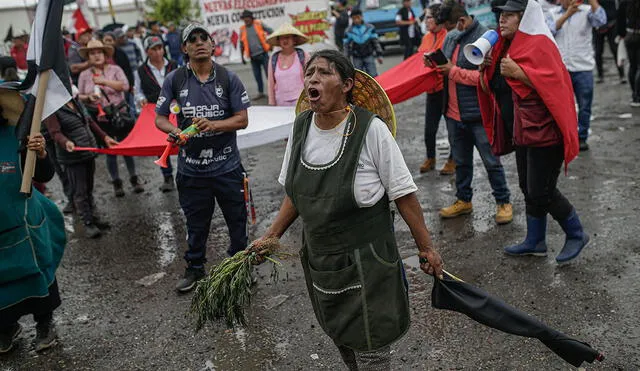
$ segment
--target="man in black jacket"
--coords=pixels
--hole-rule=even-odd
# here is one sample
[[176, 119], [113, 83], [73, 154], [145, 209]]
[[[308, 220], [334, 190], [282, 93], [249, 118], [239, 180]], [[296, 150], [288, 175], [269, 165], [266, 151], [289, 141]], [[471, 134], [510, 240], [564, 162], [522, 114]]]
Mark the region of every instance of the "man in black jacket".
[[[158, 99], [166, 75], [177, 68], [177, 64], [173, 61], [168, 60], [165, 56], [164, 42], [160, 36], [153, 35], [146, 38], [144, 42], [145, 51], [147, 55], [147, 59], [138, 69], [138, 76], [139, 82], [135, 83], [137, 100], [143, 105], [148, 102], [155, 103]], [[167, 160], [167, 168], [161, 168], [164, 179], [164, 181], [160, 189], [163, 192], [168, 192], [174, 189], [173, 169], [169, 157]]]

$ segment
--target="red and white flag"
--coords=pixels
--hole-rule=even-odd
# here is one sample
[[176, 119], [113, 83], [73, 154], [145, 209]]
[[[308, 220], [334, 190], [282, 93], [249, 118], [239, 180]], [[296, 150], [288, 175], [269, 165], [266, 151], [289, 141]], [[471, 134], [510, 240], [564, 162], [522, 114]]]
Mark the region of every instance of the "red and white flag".
[[79, 6], [74, 12], [69, 20], [68, 27], [67, 27], [70, 33], [74, 33], [78, 35], [82, 33], [91, 28], [85, 18]]
[[[529, 0], [520, 23], [519, 28], [508, 50], [508, 54], [523, 70], [533, 85], [533, 88], [520, 81], [507, 78], [506, 80], [514, 92], [523, 98], [529, 95], [533, 89], [539, 94], [548, 109], [556, 122], [563, 136], [565, 168], [579, 153], [579, 146], [577, 128], [577, 116], [574, 99], [574, 92], [569, 74], [563, 62], [555, 40], [546, 23], [542, 8], [536, 0]], [[497, 107], [489, 96], [479, 89], [479, 98], [483, 119], [489, 138], [493, 138], [493, 130], [492, 121], [498, 116], [495, 111]], [[504, 39], [500, 38], [492, 51], [493, 61], [498, 61], [501, 52]], [[485, 72], [485, 79], [492, 77], [494, 72], [495, 64]]]

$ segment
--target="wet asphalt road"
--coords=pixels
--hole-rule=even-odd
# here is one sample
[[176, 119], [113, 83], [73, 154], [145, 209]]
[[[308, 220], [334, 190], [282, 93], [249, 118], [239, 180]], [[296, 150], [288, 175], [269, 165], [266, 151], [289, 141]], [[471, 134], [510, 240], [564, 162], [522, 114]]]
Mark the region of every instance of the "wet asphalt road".
[[[0, 358], [0, 370], [277, 370], [344, 369], [335, 347], [319, 327], [313, 315], [296, 255], [285, 261], [286, 273], [277, 285], [269, 282], [269, 268], [261, 265], [248, 328], [230, 332], [221, 325], [211, 325], [195, 334], [192, 319], [187, 313], [191, 295], [177, 295], [172, 288], [184, 270], [185, 228], [176, 193], [160, 194], [161, 175], [150, 157], [137, 160], [139, 173], [146, 182], [146, 192], [134, 195], [128, 187], [125, 198], [114, 198], [102, 157], [98, 159], [96, 195], [99, 209], [113, 226], [100, 240], [85, 240], [78, 223], [68, 216], [69, 243], [58, 275], [63, 303], [55, 313], [61, 344], [45, 353], [35, 354], [31, 342], [36, 333], [31, 318], [22, 319], [25, 329], [15, 352]], [[547, 241], [550, 251], [549, 258], [509, 258], [502, 253], [503, 246], [521, 241], [525, 232], [524, 200], [519, 190], [513, 155], [503, 158], [514, 205], [514, 223], [498, 227], [493, 220], [495, 206], [481, 161], [476, 154], [474, 188], [474, 213], [456, 220], [440, 221], [437, 211], [454, 200], [453, 178], [417, 172], [425, 156], [423, 138], [424, 96], [396, 105], [398, 120], [398, 142], [418, 186], [427, 224], [450, 272], [498, 296], [569, 335], [589, 343], [607, 355], [604, 363], [584, 367], [595, 370], [640, 370], [640, 260], [639, 175], [640, 110], [628, 108], [629, 88], [618, 84], [611, 69], [608, 82], [596, 86], [590, 151], [582, 153], [570, 166], [568, 176], [561, 176], [558, 186], [576, 207], [593, 241], [576, 263], [559, 268], [553, 260], [565, 240], [560, 227], [550, 218]], [[573, 369], [538, 341], [506, 335], [478, 324], [459, 314], [430, 308], [431, 279], [414, 268], [415, 245], [406, 224], [397, 217], [396, 234], [402, 256], [408, 262], [412, 316], [411, 330], [393, 349], [393, 369], [446, 370], [566, 370]], [[251, 175], [259, 223], [249, 228], [251, 238], [259, 237], [273, 219], [284, 193], [276, 181], [286, 143], [281, 142], [242, 151], [243, 163]], [[229, 241], [221, 214], [216, 211], [208, 245], [209, 265], [222, 260]], [[287, 251], [296, 254], [300, 246], [300, 226], [297, 222], [282, 239]], [[256, 86], [248, 67], [235, 66], [252, 96]], [[439, 133], [438, 168], [443, 163], [448, 151], [443, 124]], [[63, 206], [59, 184], [56, 179], [49, 184], [57, 203]], [[383, 69], [399, 61], [398, 56], [387, 57]], [[122, 176], [126, 179], [126, 168], [120, 163]]]

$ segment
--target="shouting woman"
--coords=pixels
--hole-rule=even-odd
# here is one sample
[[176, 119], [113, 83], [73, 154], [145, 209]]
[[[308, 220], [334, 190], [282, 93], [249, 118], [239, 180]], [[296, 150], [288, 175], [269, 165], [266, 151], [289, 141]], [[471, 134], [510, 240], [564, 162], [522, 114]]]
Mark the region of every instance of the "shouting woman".
[[[303, 244], [300, 254], [308, 290], [317, 320], [337, 346], [345, 363], [352, 370], [390, 368], [390, 344], [402, 337], [409, 327], [407, 284], [395, 239], [390, 201], [394, 201], [401, 215], [409, 227], [418, 247], [422, 270], [429, 274], [442, 275], [442, 260], [434, 248], [423, 218], [423, 212], [416, 195], [417, 188], [392, 135], [395, 122], [392, 107], [385, 93], [371, 77], [355, 70], [350, 61], [338, 51], [322, 50], [313, 54], [305, 68], [304, 89], [300, 107], [305, 109], [297, 115], [287, 146], [279, 180], [285, 188], [286, 194], [276, 218], [263, 237], [280, 237], [300, 215], [303, 225]], [[260, 252], [260, 242], [253, 247]]]

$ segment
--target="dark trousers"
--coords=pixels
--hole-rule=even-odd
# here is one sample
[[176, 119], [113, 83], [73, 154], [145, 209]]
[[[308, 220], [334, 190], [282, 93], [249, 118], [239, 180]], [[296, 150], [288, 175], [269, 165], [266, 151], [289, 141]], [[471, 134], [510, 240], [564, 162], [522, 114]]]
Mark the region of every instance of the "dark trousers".
[[628, 34], [625, 38], [624, 42], [627, 49], [629, 64], [629, 73], [628, 78], [633, 95], [634, 102], [640, 102], [640, 70], [639, 66], [640, 64], [640, 34]]
[[415, 46], [414, 41], [413, 39], [409, 39], [403, 46], [404, 46], [404, 58], [405, 60], [414, 54], [415, 50]]
[[519, 185], [525, 197], [527, 214], [537, 218], [544, 217], [548, 212], [555, 220], [563, 220], [567, 218], [573, 209], [572, 205], [560, 192], [557, 188], [557, 182], [564, 159], [564, 151], [562, 145], [547, 147], [516, 147], [516, 154], [517, 170], [519, 178]]
[[[429, 158], [436, 158], [436, 137], [443, 111], [443, 107], [444, 91], [439, 91], [434, 93], [430, 93], [426, 95], [425, 124], [425, 135], [426, 157]], [[448, 132], [449, 141], [450, 147], [452, 142], [452, 133]], [[452, 157], [450, 153], [450, 158]]]
[[206, 261], [206, 246], [216, 201], [220, 207], [229, 230], [230, 246], [227, 252], [230, 256], [246, 248], [248, 239], [247, 232], [247, 213], [244, 199], [243, 186], [243, 171], [241, 166], [231, 172], [211, 178], [201, 178], [191, 177], [178, 173], [176, 179], [180, 205], [186, 218], [188, 249], [183, 258], [192, 266], [200, 268]]
[[57, 155], [54, 141], [50, 140], [46, 142], [46, 149], [49, 156], [52, 160], [54, 167], [55, 172], [60, 180], [62, 184], [64, 194], [69, 202], [73, 201], [72, 200], [72, 190], [65, 171], [64, 167], [60, 165], [59, 161], [57, 159]]
[[586, 141], [588, 137], [590, 125], [593, 96], [593, 71], [581, 71], [579, 72], [570, 72], [574, 92], [578, 105], [578, 136], [581, 141]]
[[77, 213], [85, 224], [92, 223], [94, 220], [92, 200], [93, 201], [94, 176], [95, 172], [95, 159], [91, 159], [84, 162], [68, 165], [66, 167], [67, 176], [73, 190], [73, 195], [72, 199]]
[[603, 78], [604, 74], [603, 61], [603, 54], [605, 46], [605, 38], [608, 43], [611, 51], [614, 58], [614, 62], [618, 70], [619, 76], [622, 79], [624, 76], [624, 69], [617, 66], [617, 45], [615, 41], [616, 35], [616, 27], [614, 26], [609, 29], [606, 33], [601, 33], [594, 29], [593, 34], [594, 45], [595, 53], [595, 58], [598, 76], [599, 78]]
[[262, 77], [262, 70], [264, 70], [265, 76], [268, 76], [268, 64], [269, 56], [267, 52], [251, 57], [251, 63], [254, 76], [257, 83], [258, 91], [260, 93], [264, 93], [264, 85]]
[[453, 139], [452, 146], [453, 157], [456, 163], [456, 195], [457, 199], [467, 202], [472, 200], [473, 193], [471, 185], [473, 178], [473, 165], [474, 146], [478, 151], [488, 175], [490, 184], [492, 188], [495, 199], [498, 204], [510, 203], [510, 192], [507, 184], [503, 167], [499, 160], [499, 158], [493, 155], [489, 141], [484, 128], [481, 122], [467, 123], [463, 123], [447, 117], [447, 128], [451, 134]]
[[43, 297], [34, 297], [26, 298], [20, 302], [0, 310], [0, 332], [4, 333], [17, 323], [21, 317], [29, 314], [33, 315], [35, 322], [43, 324], [52, 319], [54, 310], [61, 305], [61, 300], [57, 280], [55, 279], [48, 289], [48, 295]]

